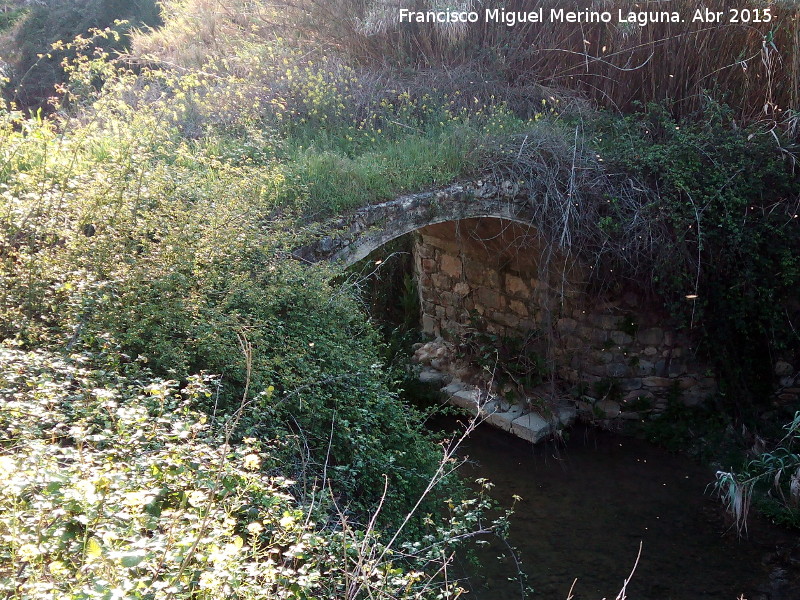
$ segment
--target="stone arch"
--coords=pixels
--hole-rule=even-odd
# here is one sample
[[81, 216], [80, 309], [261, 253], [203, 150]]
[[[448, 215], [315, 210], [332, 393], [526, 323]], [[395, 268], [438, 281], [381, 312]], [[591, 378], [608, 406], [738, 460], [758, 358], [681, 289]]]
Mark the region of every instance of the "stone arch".
[[340, 262], [349, 267], [391, 240], [430, 225], [473, 218], [496, 218], [531, 226], [535, 214], [527, 198], [519, 198], [517, 187], [510, 184], [499, 186], [487, 184], [466, 184], [450, 186], [440, 190], [403, 196], [384, 203], [366, 206], [349, 215], [323, 224], [321, 229], [326, 234], [315, 242], [294, 251], [296, 257], [311, 263], [325, 261]]

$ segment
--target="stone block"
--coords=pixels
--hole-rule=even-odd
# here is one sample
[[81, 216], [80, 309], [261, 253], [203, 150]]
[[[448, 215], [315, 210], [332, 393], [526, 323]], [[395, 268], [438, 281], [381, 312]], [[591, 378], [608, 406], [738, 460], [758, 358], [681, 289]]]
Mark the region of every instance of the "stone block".
[[536, 443], [549, 436], [552, 432], [552, 424], [536, 413], [531, 412], [516, 419], [512, 422], [512, 426], [511, 433], [532, 443]]
[[469, 294], [471, 290], [470, 286], [465, 282], [457, 282], [453, 288], [453, 293], [458, 297], [462, 298]]
[[654, 374], [654, 363], [650, 361], [642, 359], [640, 359], [636, 365], [635, 370], [639, 376], [649, 376]]
[[434, 318], [427, 314], [422, 315], [422, 327], [423, 333], [428, 334], [436, 334], [436, 322]]
[[615, 418], [620, 415], [621, 411], [619, 403], [608, 399], [599, 401], [595, 404], [595, 408], [601, 412], [605, 418]]
[[557, 321], [556, 325], [556, 329], [558, 333], [563, 335], [568, 334], [575, 332], [578, 325], [577, 321], [575, 319], [567, 318], [562, 318]]
[[431, 275], [431, 280], [433, 285], [440, 290], [448, 290], [452, 289], [453, 285], [451, 279], [447, 276], [441, 273], [435, 273]]
[[468, 282], [469, 282], [473, 285], [485, 285], [487, 282], [487, 271], [486, 267], [477, 261], [466, 258], [463, 262], [463, 268], [464, 274]]
[[424, 258], [421, 262], [422, 271], [429, 274], [434, 273], [437, 269], [436, 262], [432, 259], [428, 258]]
[[437, 249], [453, 255], [458, 255], [462, 249], [462, 245], [459, 243], [451, 240], [447, 240], [432, 236], [422, 234], [422, 241], [424, 245], [432, 246]]
[[612, 331], [610, 336], [614, 343], [622, 346], [627, 345], [633, 342], [633, 338], [628, 334], [624, 332], [620, 331]]
[[529, 313], [526, 305], [522, 302], [518, 300], [509, 300], [509, 309], [516, 315], [520, 317], [527, 317]]
[[514, 329], [518, 327], [519, 323], [519, 319], [516, 315], [503, 312], [494, 312], [490, 317], [493, 321], [497, 323], [506, 327]]
[[453, 378], [448, 374], [432, 368], [423, 368], [420, 372], [418, 378], [421, 383], [428, 384], [434, 384], [443, 385], [449, 382]]
[[523, 407], [519, 405], [512, 405], [507, 411], [495, 412], [487, 416], [486, 423], [508, 432], [511, 432], [513, 421], [523, 415]]
[[593, 353], [593, 358], [596, 362], [600, 364], [604, 364], [608, 365], [614, 361], [614, 356], [612, 352], [603, 350], [600, 350]]
[[647, 388], [666, 388], [672, 385], [674, 380], [664, 377], [651, 376], [653, 377], [648, 377], [642, 378], [642, 385]]
[[640, 378], [626, 378], [619, 381], [620, 385], [624, 391], [631, 391], [640, 390], [643, 384], [643, 380]]
[[646, 356], [650, 357], [654, 357], [658, 355], [658, 349], [652, 346], [649, 346], [644, 349], [643, 354]]
[[485, 306], [496, 309], [503, 309], [505, 306], [505, 297], [496, 291], [488, 288], [479, 288], [475, 293], [476, 298]]
[[789, 363], [784, 361], [779, 361], [775, 363], [774, 371], [775, 375], [779, 377], [785, 377], [793, 374], [794, 370], [793, 366]]
[[613, 363], [606, 366], [606, 373], [609, 377], [620, 378], [626, 377], [629, 373], [629, 368], [627, 365], [619, 363]]
[[528, 298], [530, 295], [530, 289], [521, 278], [506, 272], [505, 277], [505, 290], [510, 295], [522, 298]]
[[664, 331], [660, 328], [647, 328], [649, 329], [640, 330], [637, 335], [637, 340], [641, 343], [648, 346], [658, 346], [664, 341]]
[[478, 413], [479, 407], [479, 399], [480, 397], [478, 389], [463, 389], [450, 396], [449, 403], [464, 409], [474, 415]]
[[653, 400], [654, 396], [652, 392], [645, 390], [633, 390], [624, 395], [622, 401], [622, 405], [628, 404], [634, 402], [641, 400], [646, 400], [650, 401]]
[[441, 258], [441, 271], [450, 277], [457, 280], [462, 277], [462, 262], [460, 257], [447, 254], [443, 254]]

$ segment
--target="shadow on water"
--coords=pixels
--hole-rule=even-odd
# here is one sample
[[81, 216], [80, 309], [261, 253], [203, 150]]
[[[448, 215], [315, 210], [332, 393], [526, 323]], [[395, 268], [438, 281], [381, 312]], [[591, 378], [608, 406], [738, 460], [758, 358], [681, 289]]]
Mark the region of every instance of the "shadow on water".
[[[481, 425], [470, 438], [461, 453], [471, 459], [461, 472], [469, 479], [485, 477], [494, 482], [493, 495], [503, 506], [510, 506], [512, 494], [522, 496], [513, 516], [510, 543], [518, 549], [534, 598], [565, 599], [575, 578], [574, 600], [614, 598], [634, 564], [641, 540], [643, 553], [627, 592], [631, 600], [684, 600], [697, 598], [728, 600], [762, 597], [763, 583], [770, 575], [762, 560], [776, 545], [790, 542], [791, 534], [762, 522], [751, 523], [748, 539], [739, 541], [729, 529], [717, 503], [705, 489], [714, 473], [684, 457], [672, 455], [644, 442], [589, 428], [574, 428], [567, 443], [534, 446], [493, 428]], [[498, 542], [478, 552], [479, 573], [467, 581], [471, 599], [490, 600], [521, 598], [519, 583], [507, 580], [516, 573], [512, 559], [498, 557], [508, 551]], [[475, 567], [461, 563], [463, 571], [474, 573]]]

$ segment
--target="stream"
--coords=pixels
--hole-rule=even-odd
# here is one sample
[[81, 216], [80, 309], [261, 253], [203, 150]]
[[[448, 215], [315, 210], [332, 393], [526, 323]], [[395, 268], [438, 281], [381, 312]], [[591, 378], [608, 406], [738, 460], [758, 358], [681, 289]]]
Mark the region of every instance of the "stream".
[[[736, 600], [742, 595], [749, 600], [793, 600], [800, 597], [797, 579], [785, 571], [785, 563], [799, 561], [786, 549], [794, 546], [797, 534], [751, 518], [747, 539], [740, 540], [731, 531], [718, 502], [706, 488], [714, 478], [713, 472], [685, 457], [673, 455], [646, 442], [580, 426], [572, 429], [567, 442], [533, 445], [487, 426], [480, 426], [470, 437], [460, 453], [470, 459], [461, 472], [471, 480], [484, 476], [495, 484], [491, 494], [504, 506], [510, 506], [512, 494], [520, 496], [511, 523], [510, 545], [514, 546], [528, 576], [532, 599], [565, 600], [575, 579], [572, 591], [575, 600], [614, 599], [635, 564], [641, 541], [641, 555], [626, 593], [630, 600], [685, 600], [689, 599]], [[500, 542], [493, 542], [478, 553], [479, 568], [463, 562], [458, 567], [471, 575], [463, 584], [471, 592], [465, 597], [480, 600], [520, 599], [520, 583], [513, 581], [516, 571], [508, 550]]]

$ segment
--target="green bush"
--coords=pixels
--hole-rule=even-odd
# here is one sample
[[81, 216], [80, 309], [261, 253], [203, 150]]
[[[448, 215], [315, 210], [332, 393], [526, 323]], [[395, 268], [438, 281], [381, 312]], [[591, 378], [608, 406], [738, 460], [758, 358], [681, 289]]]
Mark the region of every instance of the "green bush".
[[650, 208], [649, 219], [664, 226], [650, 244], [659, 247], [661, 259], [652, 264], [651, 283], [682, 326], [699, 328], [701, 351], [719, 375], [723, 389], [741, 417], [749, 400], [768, 397], [772, 384], [772, 356], [777, 352], [796, 353], [799, 345], [791, 324], [796, 318], [797, 287], [800, 282], [800, 233], [797, 211], [798, 178], [794, 151], [772, 127], [757, 125], [741, 130], [728, 108], [711, 103], [692, 120], [675, 121], [663, 105], [651, 105], [643, 112], [612, 123], [598, 132], [600, 151], [607, 162], [659, 192], [657, 202]]
[[[49, 110], [48, 99], [56, 94], [55, 87], [66, 82], [67, 77], [62, 65], [62, 60], [74, 58], [74, 52], [62, 46], [60, 50], [54, 51], [52, 45], [59, 42], [71, 40], [77, 36], [86, 36], [89, 30], [111, 28], [124, 35], [133, 27], [155, 26], [160, 24], [159, 12], [155, 0], [136, 0], [132, 2], [121, 0], [48, 0], [44, 2], [30, 3], [11, 30], [7, 32], [3, 44], [5, 60], [10, 63], [11, 72], [5, 91], [5, 97], [17, 103], [20, 107], [34, 111], [40, 108]], [[121, 51], [128, 45], [123, 37], [108, 37], [94, 40], [96, 45], [108, 51]]]
[[120, 356], [108, 351], [104, 358], [82, 352], [64, 356], [41, 351], [27, 352], [5, 346], [0, 347], [0, 392], [4, 399], [0, 414], [0, 589], [5, 598], [151, 598], [216, 598], [234, 595], [238, 598], [432, 598], [457, 592], [451, 582], [434, 581], [420, 569], [430, 569], [450, 544], [473, 528], [483, 502], [454, 505], [449, 518], [414, 545], [388, 547], [374, 528], [356, 528], [343, 516], [333, 525], [327, 524], [331, 499], [320, 489], [316, 497], [304, 495], [301, 483], [274, 473], [282, 469], [282, 446], [291, 446], [290, 440], [246, 438], [237, 444], [230, 444], [231, 427], [218, 427], [209, 416], [192, 409], [200, 400], [214, 396], [218, 379], [191, 375], [181, 389], [177, 381], [157, 378], [143, 368], [134, 376], [119, 369]]

